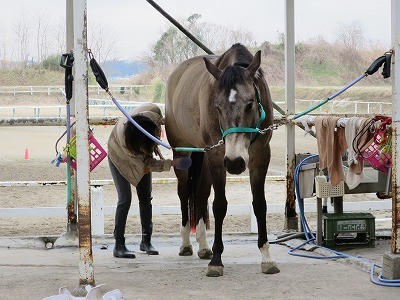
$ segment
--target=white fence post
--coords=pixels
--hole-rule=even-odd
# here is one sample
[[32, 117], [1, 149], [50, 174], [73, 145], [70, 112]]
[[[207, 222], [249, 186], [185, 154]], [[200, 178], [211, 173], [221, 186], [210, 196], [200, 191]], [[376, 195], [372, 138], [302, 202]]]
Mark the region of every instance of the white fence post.
[[92, 227], [91, 225], [92, 231], [92, 235], [103, 235], [104, 233], [104, 221], [103, 200], [103, 187], [101, 186], [91, 186], [91, 213]]

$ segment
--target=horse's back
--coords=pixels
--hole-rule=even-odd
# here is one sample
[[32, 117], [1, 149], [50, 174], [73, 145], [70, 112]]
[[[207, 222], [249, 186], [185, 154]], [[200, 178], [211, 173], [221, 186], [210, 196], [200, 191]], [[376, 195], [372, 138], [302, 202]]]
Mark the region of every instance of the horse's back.
[[[168, 78], [166, 96], [166, 128], [169, 142], [173, 146], [186, 145], [199, 146], [203, 143], [199, 140], [194, 138], [199, 131], [200, 108], [199, 101], [200, 98], [206, 98], [208, 91], [207, 86], [210, 76], [206, 69], [203, 56], [198, 56], [187, 60], [180, 64], [171, 74]], [[214, 56], [207, 56], [209, 58], [213, 60]]]

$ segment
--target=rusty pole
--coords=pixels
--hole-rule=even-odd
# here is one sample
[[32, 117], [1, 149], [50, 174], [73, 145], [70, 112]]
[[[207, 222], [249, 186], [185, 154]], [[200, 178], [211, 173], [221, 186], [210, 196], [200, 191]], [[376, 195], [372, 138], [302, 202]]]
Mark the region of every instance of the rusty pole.
[[[67, 203], [67, 233], [74, 234], [75, 236], [77, 229], [77, 220], [76, 197], [76, 175], [73, 169], [70, 166], [68, 171], [67, 169], [67, 174], [70, 178], [70, 183], [67, 187], [67, 196], [68, 194]], [[66, 0], [66, 53], [70, 53], [74, 48], [73, 8], [73, 2], [69, 0]], [[75, 102], [74, 93], [72, 93], [72, 97], [70, 103], [71, 117], [75, 117]]]
[[[294, 65], [295, 61], [294, 40], [294, 0], [286, 0], [285, 3], [285, 95], [287, 106], [286, 111], [286, 115], [295, 115], [295, 82]], [[285, 127], [286, 133], [286, 195], [285, 218], [285, 223], [284, 225], [285, 229], [298, 229], [298, 219], [296, 211], [294, 176], [295, 164], [295, 126], [289, 122]]]
[[399, 170], [400, 153], [399, 149], [400, 143], [400, 130], [399, 126], [400, 118], [400, 5], [398, 1], [392, 1], [392, 5], [391, 9], [392, 13], [392, 40], [394, 53], [393, 75], [392, 80], [393, 102], [393, 109], [392, 116], [393, 120], [392, 127], [393, 132], [392, 136], [393, 138], [392, 145], [394, 162], [392, 172], [392, 191], [393, 195], [392, 202], [392, 229], [391, 250], [393, 254], [400, 254], [400, 197], [400, 175]]
[[88, 133], [89, 128], [88, 95], [88, 69], [87, 46], [87, 0], [75, 0], [73, 3], [74, 35], [75, 79], [75, 102], [76, 124], [76, 133], [77, 171], [76, 175], [77, 185], [78, 221], [79, 251], [79, 285], [74, 291], [75, 296], [85, 296], [87, 292], [84, 287], [88, 285], [95, 286], [93, 262], [91, 226], [90, 187], [90, 175], [89, 162], [90, 164]]

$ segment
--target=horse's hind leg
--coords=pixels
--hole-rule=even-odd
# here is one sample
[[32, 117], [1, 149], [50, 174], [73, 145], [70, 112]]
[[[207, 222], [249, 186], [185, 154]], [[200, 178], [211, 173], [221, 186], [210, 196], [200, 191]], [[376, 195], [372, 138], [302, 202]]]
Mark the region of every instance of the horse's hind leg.
[[190, 242], [190, 231], [189, 216], [188, 205], [190, 192], [188, 180], [188, 170], [179, 170], [175, 169], [175, 173], [178, 180], [178, 184], [177, 188], [178, 192], [178, 195], [180, 199], [181, 207], [181, 214], [182, 218], [181, 223], [181, 229], [180, 231], [182, 239], [182, 243], [180, 247], [179, 256], [188, 256], [193, 255], [193, 251], [192, 246]]
[[258, 247], [262, 256], [262, 265], [261, 263], [262, 272], [266, 274], [272, 274], [279, 273], [280, 271], [275, 262], [271, 258], [269, 250], [269, 245], [266, 226], [266, 218], [267, 208], [265, 196], [265, 191], [264, 187], [265, 183], [265, 179], [268, 167], [270, 155], [270, 148], [268, 147], [267, 153], [263, 152], [263, 157], [260, 159], [254, 159], [252, 164], [249, 164], [249, 170], [251, 187], [253, 198], [253, 209], [257, 220], [258, 230]]

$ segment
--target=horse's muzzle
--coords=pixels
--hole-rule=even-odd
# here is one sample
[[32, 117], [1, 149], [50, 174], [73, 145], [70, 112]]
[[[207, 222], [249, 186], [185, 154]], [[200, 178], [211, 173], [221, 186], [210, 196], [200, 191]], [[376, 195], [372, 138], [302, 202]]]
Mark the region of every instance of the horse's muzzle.
[[246, 164], [245, 160], [241, 157], [238, 157], [233, 160], [232, 160], [225, 156], [224, 159], [224, 166], [228, 173], [233, 174], [240, 174], [246, 170]]

